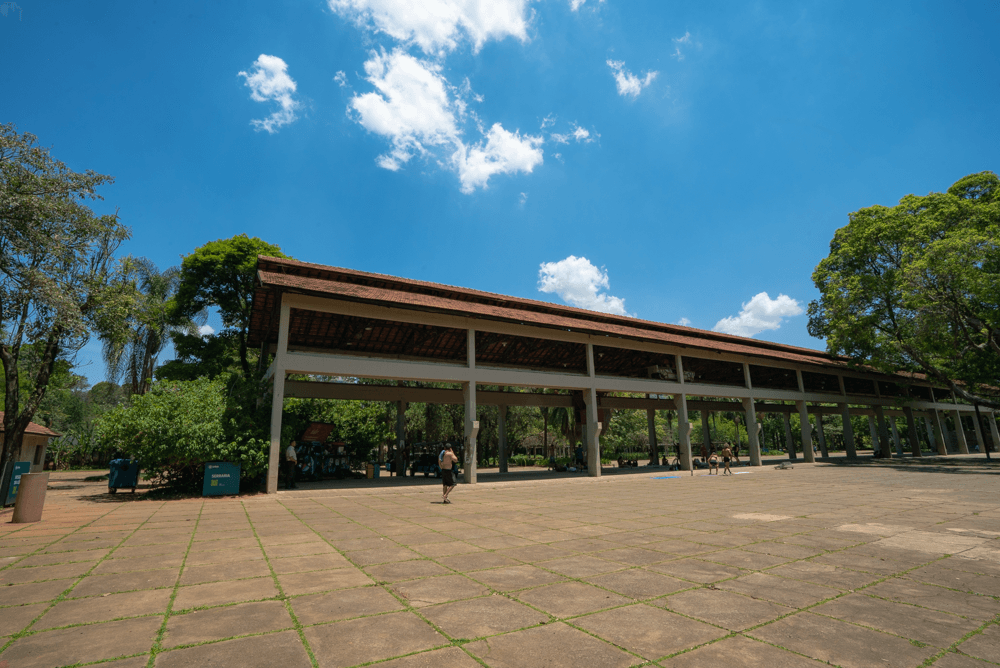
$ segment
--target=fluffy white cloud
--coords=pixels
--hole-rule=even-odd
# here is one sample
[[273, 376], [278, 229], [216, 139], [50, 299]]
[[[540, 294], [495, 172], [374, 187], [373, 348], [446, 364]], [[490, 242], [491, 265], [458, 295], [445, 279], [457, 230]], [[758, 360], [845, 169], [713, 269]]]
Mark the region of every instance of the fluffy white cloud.
[[693, 322], [686, 317], [682, 317], [677, 323], [678, 325], [683, 326], [690, 326]]
[[207, 324], [199, 327], [198, 330], [200, 336], [204, 337], [215, 333], [214, 328]]
[[341, 88], [346, 87], [348, 84], [345, 72], [341, 71], [337, 71], [334, 77], [334, 81], [336, 81]]
[[612, 69], [617, 86], [618, 93], [624, 97], [637, 98], [639, 94], [655, 80], [658, 75], [658, 71], [648, 71], [645, 75], [645, 77], [641, 79], [625, 68], [625, 63], [621, 61], [607, 60], [607, 65]]
[[539, 148], [543, 141], [542, 137], [526, 135], [522, 137], [518, 131], [511, 133], [496, 122], [485, 136], [485, 142], [468, 147], [460, 143], [453, 157], [460, 179], [462, 192], [471, 193], [478, 187], [486, 187], [488, 179], [494, 174], [513, 173], [520, 171], [531, 173], [534, 167], [543, 163], [543, 151]]
[[591, 143], [593, 140], [590, 135], [589, 131], [581, 127], [577, 126], [573, 132], [573, 136], [577, 142]]
[[527, 30], [532, 16], [528, 8], [529, 0], [421, 0], [417, 3], [410, 0], [327, 0], [333, 12], [352, 19], [363, 26], [386, 34], [399, 41], [418, 45], [427, 54], [438, 54], [455, 49], [463, 38], [468, 39], [476, 52], [490, 39], [501, 40], [510, 36], [522, 41], [527, 40]]
[[300, 105], [293, 96], [297, 88], [296, 84], [287, 73], [287, 64], [279, 57], [261, 54], [254, 63], [250, 72], [241, 71], [237, 74], [246, 78], [246, 84], [251, 90], [251, 99], [260, 102], [274, 101], [278, 103], [280, 108], [267, 118], [253, 120], [252, 124], [258, 131], [263, 130], [273, 134], [279, 128], [296, 120], [296, 111]]
[[750, 301], [742, 305], [742, 309], [738, 315], [724, 318], [715, 325], [713, 331], [742, 336], [752, 336], [766, 330], [774, 330], [779, 329], [783, 318], [796, 316], [802, 314], [804, 310], [797, 300], [780, 293], [777, 298], [771, 299], [766, 292], [761, 292], [753, 297]]
[[628, 315], [625, 309], [624, 300], [601, 292], [602, 289], [609, 289], [609, 279], [606, 271], [593, 265], [587, 258], [582, 257], [578, 258], [572, 255], [558, 262], [541, 263], [539, 273], [539, 291], [546, 293], [555, 293], [563, 300], [574, 306], [590, 310], [620, 315]]
[[[570, 0], [570, 6], [572, 11], [576, 11], [583, 5], [588, 1], [586, 0]], [[602, 3], [606, 0], [599, 0], [599, 3]]]
[[386, 169], [397, 170], [415, 154], [424, 153], [428, 146], [438, 146], [456, 142], [459, 134], [455, 115], [461, 111], [450, 97], [448, 84], [440, 73], [440, 67], [432, 63], [420, 60], [400, 50], [389, 53], [375, 53], [364, 65], [368, 80], [377, 90], [351, 98], [350, 107], [356, 112], [358, 122], [370, 131], [390, 139], [393, 146], [390, 152], [379, 157], [378, 163]]
[[550, 139], [555, 142], [561, 144], [567, 144], [574, 139], [579, 143], [590, 143], [594, 141], [591, 134], [588, 130], [577, 125], [574, 125], [574, 129], [570, 132], [566, 133], [554, 133], [550, 134]]

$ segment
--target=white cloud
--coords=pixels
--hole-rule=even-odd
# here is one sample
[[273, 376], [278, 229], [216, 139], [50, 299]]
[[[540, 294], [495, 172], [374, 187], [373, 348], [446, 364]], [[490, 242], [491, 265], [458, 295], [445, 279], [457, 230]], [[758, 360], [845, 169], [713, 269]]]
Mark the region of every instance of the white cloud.
[[686, 47], [693, 46], [701, 49], [701, 43], [693, 40], [690, 32], [686, 32], [685, 35], [679, 38], [671, 38], [675, 46], [675, 52], [671, 56], [679, 61], [684, 60], [685, 55], [681, 48], [682, 46]]
[[753, 297], [750, 301], [742, 305], [742, 309], [738, 315], [724, 318], [715, 325], [713, 331], [742, 336], [752, 336], [766, 330], [774, 330], [779, 329], [783, 318], [795, 316], [802, 314], [804, 310], [797, 300], [783, 294], [772, 300], [766, 292], [761, 292]]
[[546, 293], [555, 293], [564, 301], [574, 306], [590, 310], [619, 315], [627, 315], [623, 299], [602, 293], [600, 289], [609, 289], [609, 280], [607, 271], [597, 267], [584, 257], [578, 258], [572, 255], [558, 262], [541, 263], [539, 273], [539, 291]]
[[254, 63], [250, 73], [242, 71], [237, 75], [245, 77], [247, 86], [251, 89], [251, 99], [260, 102], [275, 101], [281, 108], [266, 119], [255, 119], [251, 123], [258, 131], [263, 130], [273, 134], [279, 128], [296, 120], [296, 111], [301, 104], [292, 97], [297, 88], [296, 84], [287, 73], [287, 64], [279, 57], [261, 54]]
[[549, 137], [551, 141], [560, 144], [567, 144], [574, 140], [579, 143], [591, 143], [595, 140], [591, 137], [591, 133], [586, 129], [574, 124], [574, 128], [571, 132], [565, 133], [552, 133]]
[[[583, 5], [588, 1], [586, 0], [570, 0], [570, 6], [572, 11], [576, 11]], [[599, 3], [602, 3], [606, 0], [599, 0]]]
[[553, 133], [550, 135], [550, 139], [555, 142], [561, 144], [568, 144], [571, 138], [572, 137], [568, 134]]
[[543, 163], [543, 152], [539, 146], [544, 142], [541, 137], [527, 135], [521, 136], [519, 132], [511, 133], [496, 122], [485, 136], [485, 141], [470, 147], [460, 143], [453, 157], [460, 178], [462, 192], [471, 193], [478, 187], [486, 187], [488, 179], [495, 174], [520, 172], [531, 173], [534, 167]]
[[544, 129], [555, 124], [556, 118], [555, 114], [550, 114], [544, 118], [543, 118], [542, 122], [539, 129]]
[[690, 326], [692, 323], [692, 321], [685, 317], [682, 317], [677, 323], [678, 325], [683, 326]]
[[329, 7], [334, 12], [354, 20], [364, 27], [384, 33], [401, 42], [417, 44], [425, 53], [438, 55], [455, 49], [463, 38], [472, 43], [474, 51], [478, 51], [486, 41], [492, 39], [501, 40], [511, 36], [523, 42], [528, 39], [527, 30], [532, 17], [528, 8], [529, 0], [421, 0], [417, 3], [410, 0], [328, 0]]
[[594, 141], [591, 137], [589, 131], [579, 126], [577, 126], [573, 132], [573, 136], [576, 140], [578, 142], [590, 143]]
[[345, 72], [341, 71], [337, 71], [334, 77], [334, 81], [338, 83], [341, 88], [345, 87], [348, 85]]
[[391, 150], [377, 159], [379, 166], [395, 172], [416, 155], [430, 155], [433, 148], [448, 152], [436, 155], [459, 174], [462, 192], [470, 193], [479, 187], [485, 188], [490, 177], [496, 174], [522, 172], [528, 173], [543, 162], [542, 138], [508, 131], [498, 123], [494, 124], [478, 144], [468, 145], [463, 141], [459, 122], [465, 113], [465, 103], [459, 96], [463, 90], [471, 95], [471, 86], [455, 89], [442, 77], [440, 66], [432, 62], [420, 60], [398, 49], [390, 53], [373, 53], [371, 59], [365, 63], [366, 78], [377, 91], [353, 96], [350, 105], [359, 123], [370, 131], [388, 138], [392, 144]]
[[521, 192], [519, 198], [519, 203], [522, 207], [526, 204], [528, 197], [528, 193], [524, 192]]
[[621, 61], [607, 60], [607, 65], [613, 70], [618, 92], [623, 97], [637, 98], [644, 88], [648, 87], [658, 75], [658, 71], [648, 71], [643, 79], [641, 79], [625, 68], [625, 63]]
[[214, 328], [207, 324], [199, 327], [198, 330], [200, 336], [203, 337], [214, 334], [215, 332]]
[[385, 136], [391, 140], [393, 147], [390, 153], [378, 157], [378, 164], [386, 169], [397, 170], [414, 155], [424, 153], [428, 146], [437, 146], [456, 142], [459, 133], [456, 120], [457, 108], [449, 96], [447, 83], [440, 73], [440, 66], [420, 60], [400, 50], [389, 53], [374, 53], [364, 65], [368, 80], [377, 91], [354, 96], [349, 104], [356, 113], [358, 122], [369, 131]]

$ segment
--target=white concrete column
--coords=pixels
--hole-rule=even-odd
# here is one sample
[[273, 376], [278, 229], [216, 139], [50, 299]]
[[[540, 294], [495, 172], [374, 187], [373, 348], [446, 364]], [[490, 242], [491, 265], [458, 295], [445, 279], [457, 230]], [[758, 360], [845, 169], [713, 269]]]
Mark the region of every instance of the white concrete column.
[[887, 420], [891, 430], [891, 434], [896, 453], [898, 457], [903, 457], [903, 450], [897, 427], [896, 420], [894, 416], [892, 418]]
[[910, 449], [913, 457], [918, 457], [922, 456], [921, 448], [917, 431], [914, 415], [911, 407], [905, 406], [903, 409], [907, 424], [907, 437], [910, 442]]
[[396, 475], [405, 477], [407, 468], [409, 463], [404, 455], [405, 445], [405, 414], [407, 407], [406, 402], [400, 400], [396, 402], [396, 455], [394, 459], [394, 468]]
[[[647, 425], [649, 444], [649, 452], [651, 456], [655, 452], [657, 455], [657, 460], [659, 457], [659, 451], [656, 438], [655, 417], [655, 409], [647, 409]], [[651, 457], [650, 464], [653, 463]], [[647, 394], [647, 398], [651, 395]]]
[[792, 436], [790, 424], [790, 413], [782, 410], [782, 415], [784, 423], [785, 438], [786, 444], [786, 451], [791, 461], [797, 459], [794, 442]]
[[[678, 416], [678, 433], [680, 449], [681, 468], [693, 473], [693, 460], [690, 436], [690, 425], [687, 405], [686, 394], [682, 392], [674, 397], [675, 405]], [[678, 383], [682, 385], [685, 383], [682, 355], [675, 355], [675, 369]]]
[[818, 412], [815, 416], [816, 422], [816, 430], [821, 456], [826, 459], [829, 455], [824, 431], [823, 418], [823, 414]]
[[[466, 483], [473, 484], [477, 482], [477, 446], [479, 423], [477, 416], [476, 391], [476, 382], [474, 380], [462, 384], [463, 396], [465, 407], [465, 423], [464, 474], [463, 478]], [[475, 358], [476, 354], [475, 341], [475, 330], [469, 329], [467, 333], [467, 365], [471, 371], [475, 371]]]
[[682, 393], [675, 396], [675, 405], [678, 417], [678, 436], [680, 447], [680, 465], [683, 470], [693, 471], [693, 463], [692, 450], [690, 436], [690, 426], [687, 407], [686, 395]]
[[279, 312], [278, 342], [273, 365], [274, 370], [272, 385], [272, 412], [271, 417], [269, 459], [266, 487], [267, 494], [276, 493], [281, 463], [281, 436], [285, 378], [286, 373], [285, 358], [287, 354], [290, 314], [290, 307], [283, 298]]
[[933, 410], [930, 416], [930, 425], [938, 454], [944, 456], [948, 455], [946, 435], [945, 428], [938, 410]]
[[960, 454], [969, 454], [969, 448], [964, 428], [961, 421], [961, 412], [956, 410], [952, 412], [955, 424], [955, 434], [957, 449]]
[[[499, 417], [498, 424], [498, 469], [500, 473], [508, 473], [507, 437], [506, 428], [506, 421], [507, 405], [500, 405], [498, 408]], [[549, 453], [545, 453], [547, 458]]]
[[[800, 419], [800, 428], [804, 461], [812, 464], [815, 460], [812, 443], [811, 432], [812, 431], [807, 408], [805, 401], [796, 401], [796, 405]], [[801, 372], [799, 374], [801, 379]]]
[[986, 446], [981, 423], [974, 411], [971, 416], [979, 448], [979, 453], [985, 453]]
[[710, 412], [705, 410], [701, 410], [702, 428], [702, 435], [704, 447], [708, 449], [709, 453], [711, 453], [712, 449], [710, 430]]
[[889, 440], [889, 434], [883, 407], [877, 403], [874, 407], [876, 417], [878, 424], [879, 446], [879, 452], [880, 456], [887, 459], [891, 459], [892, 455], [892, 449]]
[[464, 467], [463, 478], [464, 482], [472, 484], [477, 483], [477, 447], [478, 427], [476, 397], [476, 386], [475, 382], [462, 383], [463, 396], [465, 408], [465, 428]]
[[588, 343], [586, 347], [588, 376], [591, 380], [591, 386], [583, 391], [586, 408], [586, 433], [585, 433], [587, 452], [588, 474], [592, 477], [600, 477], [602, 473], [602, 468], [599, 436], [603, 425], [599, 424], [596, 390], [593, 384], [596, 376], [596, 370], [593, 349], [593, 345]]
[[929, 415], [924, 415], [924, 426], [930, 447], [932, 451], [937, 449], [937, 445], [938, 439], [935, 433], [931, 418]]
[[870, 414], [867, 417], [869, 426], [873, 452], [873, 456], [878, 456], [879, 450], [880, 452], [879, 436], [874, 415]]
[[751, 466], [762, 466], [760, 445], [757, 431], [757, 421], [754, 402], [752, 398], [746, 398], [742, 400], [747, 428], [748, 436], [748, 446], [750, 462]]
[[848, 403], [840, 403], [839, 407], [841, 411], [842, 421], [842, 430], [847, 459], [855, 459], [857, 455], [849, 407]]
[[995, 413], [987, 413], [987, 422], [989, 423], [990, 431], [993, 443], [995, 449], [1000, 450], [1000, 430], [997, 425]]
[[276, 368], [273, 378], [271, 423], [269, 459], [266, 492], [270, 494], [276, 493], [281, 463], [281, 437], [285, 376], [284, 369]]

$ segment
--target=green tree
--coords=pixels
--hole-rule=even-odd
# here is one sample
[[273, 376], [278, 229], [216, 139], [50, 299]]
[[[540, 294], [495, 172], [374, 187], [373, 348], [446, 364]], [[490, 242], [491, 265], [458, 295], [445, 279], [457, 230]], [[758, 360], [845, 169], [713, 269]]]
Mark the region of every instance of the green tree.
[[[0, 454], [0, 467], [21, 449], [24, 432], [43, 400], [58, 360], [67, 359], [88, 340], [90, 330], [111, 330], [126, 317], [132, 306], [131, 294], [123, 286], [120, 264], [113, 255], [130, 233], [114, 215], [97, 216], [84, 202], [100, 199], [94, 189], [113, 180], [92, 171], [75, 172], [51, 156], [49, 149], [37, 145], [37, 138], [29, 133], [19, 134], [13, 124], [0, 125], [0, 359], [4, 372], [4, 438]], [[30, 392], [22, 397], [23, 376], [29, 379]], [[33, 359], [21, 358], [26, 351], [30, 351]]]
[[[105, 414], [96, 421], [97, 435], [102, 442], [139, 460], [147, 477], [183, 490], [197, 489], [201, 480], [203, 463], [213, 461], [227, 461], [241, 464], [241, 477], [250, 480], [266, 471], [269, 442], [262, 438], [252, 425], [241, 422], [242, 413], [234, 409], [233, 404], [245, 400], [250, 393], [227, 385], [223, 379], [199, 379], [187, 382], [161, 382], [154, 384], [147, 394], [133, 397], [129, 403]], [[227, 401], [227, 395], [234, 395], [236, 401]]]
[[967, 401], [1000, 409], [1000, 402], [987, 386], [996, 386], [1000, 377], [1000, 180], [992, 171], [965, 176], [943, 193], [903, 197], [896, 207], [873, 206], [851, 213], [848, 225], [835, 233], [829, 256], [820, 263], [812, 276], [821, 296], [809, 306], [809, 332], [827, 340], [828, 351], [889, 372], [904, 370], [923, 372]]
[[[250, 376], [250, 365], [247, 348], [247, 342], [256, 276], [258, 256], [286, 257], [277, 246], [243, 233], [231, 238], [209, 242], [183, 258], [180, 275], [180, 282], [175, 300], [177, 317], [190, 318], [200, 312], [212, 307], [218, 308], [225, 330], [205, 338], [218, 337], [219, 341], [231, 342], [235, 347], [236, 355], [244, 375]], [[194, 344], [183, 340], [179, 343]]]
[[132, 394], [145, 394], [151, 385], [158, 356], [167, 343], [169, 334], [175, 332], [191, 336], [199, 336], [196, 320], [204, 323], [204, 311], [196, 314], [195, 318], [185, 318], [173, 312], [172, 300], [180, 283], [180, 269], [174, 266], [160, 272], [153, 262], [144, 257], [129, 258], [126, 265], [136, 288], [136, 305], [125, 327], [117, 326], [110, 332], [102, 332], [103, 353], [109, 381], [117, 383], [123, 376], [130, 382]]

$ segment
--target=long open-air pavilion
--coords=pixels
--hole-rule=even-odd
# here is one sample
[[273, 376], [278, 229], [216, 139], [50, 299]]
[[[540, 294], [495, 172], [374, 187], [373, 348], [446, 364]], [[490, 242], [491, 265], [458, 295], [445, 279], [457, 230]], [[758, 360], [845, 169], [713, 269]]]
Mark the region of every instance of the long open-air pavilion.
[[[813, 430], [825, 453], [821, 416], [836, 415], [842, 422], [846, 457], [856, 457], [850, 415], [866, 415], [882, 457], [902, 454], [900, 438], [886, 417], [905, 416], [907, 445], [912, 456], [921, 457], [921, 434], [937, 454], [970, 453], [962, 418], [971, 418], [978, 444], [985, 444], [983, 429], [972, 405], [959, 403], [949, 391], [909, 374], [886, 375], [848, 364], [848, 360], [813, 350], [438, 284], [276, 258], [259, 257], [249, 344], [274, 357], [267, 374], [273, 382], [270, 462], [267, 492], [277, 491], [282, 413], [284, 397], [393, 401], [398, 404], [397, 438], [404, 439], [402, 417], [406, 402], [461, 403], [465, 406], [464, 481], [476, 483], [477, 405], [500, 406], [500, 472], [507, 470], [503, 418], [506, 405], [569, 406], [580, 411], [590, 476], [601, 476], [600, 437], [604, 409], [641, 409], [648, 410], [651, 435], [653, 410], [672, 410], [677, 412], [681, 468], [693, 468], [688, 411], [741, 411], [747, 425], [757, 425], [757, 412], [784, 413], [787, 445], [794, 457], [788, 414], [799, 413], [803, 459], [813, 461]], [[461, 390], [293, 380], [287, 376], [380, 379], [457, 384]], [[747, 429], [750, 465], [762, 464], [757, 429]], [[995, 414], [983, 411], [993, 443], [1000, 443]], [[564, 393], [546, 394], [511, 391], [523, 388], [549, 388]], [[481, 391], [479, 386], [498, 386], [500, 391]]]

